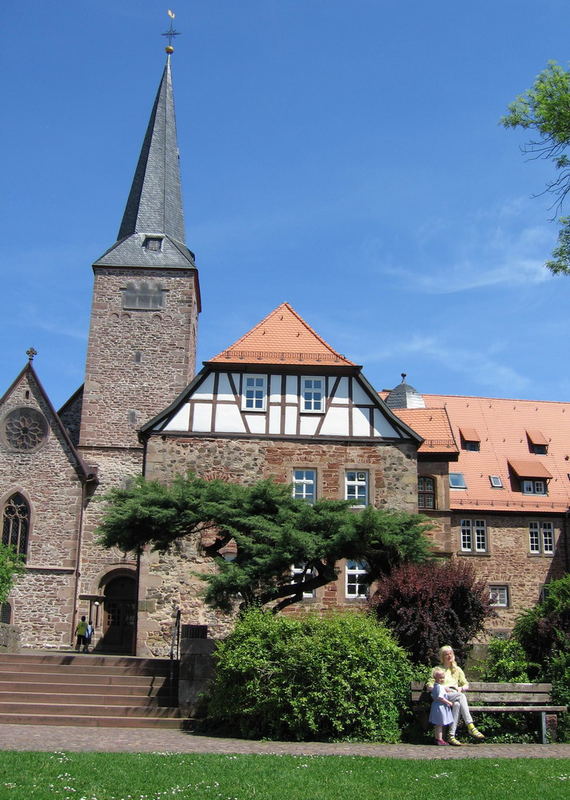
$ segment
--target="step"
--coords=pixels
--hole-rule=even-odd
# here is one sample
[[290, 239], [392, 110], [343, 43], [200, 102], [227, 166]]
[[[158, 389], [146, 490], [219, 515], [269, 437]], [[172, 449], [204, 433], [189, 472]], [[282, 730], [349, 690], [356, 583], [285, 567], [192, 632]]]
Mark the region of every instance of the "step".
[[105, 704], [99, 705], [51, 703], [45, 701], [37, 704], [22, 702], [5, 702], [0, 705], [0, 715], [22, 715], [37, 714], [43, 716], [96, 716], [139, 717], [174, 717], [179, 718], [178, 708], [166, 706], [162, 707], [156, 706], [123, 706], [114, 708]]
[[172, 693], [168, 686], [158, 685], [151, 686], [138, 684], [133, 685], [116, 683], [112, 684], [88, 684], [83, 682], [67, 683], [53, 683], [26, 681], [20, 681], [18, 676], [11, 680], [0, 680], [0, 694], [23, 693], [45, 694], [47, 691], [58, 696], [77, 694], [79, 690], [83, 693], [94, 695], [139, 697], [151, 698], [166, 697]]
[[0, 706], [10, 703], [27, 703], [32, 704], [55, 703], [59, 705], [61, 700], [70, 705], [82, 704], [89, 705], [126, 706], [167, 707], [171, 705], [171, 698], [167, 696], [163, 698], [155, 696], [119, 694], [115, 695], [107, 693], [101, 694], [95, 694], [63, 692], [59, 694], [39, 691], [34, 692], [20, 691], [16, 690], [0, 691]]
[[154, 676], [166, 677], [170, 674], [170, 670], [163, 667], [154, 670], [145, 665], [136, 668], [132, 665], [128, 667], [114, 664], [103, 664], [90, 661], [88, 655], [83, 659], [78, 659], [68, 663], [55, 662], [51, 661], [45, 662], [27, 660], [16, 660], [9, 662], [0, 662], [0, 675], [7, 672], [24, 670], [29, 672], [46, 673], [63, 670], [79, 674], [101, 674], [130, 675], [143, 677]]
[[98, 727], [152, 728], [159, 728], [180, 729], [184, 727], [185, 722], [182, 718], [160, 717], [139, 717], [97, 716], [68, 715], [64, 716], [35, 714], [0, 714], [0, 724], [48, 725], [67, 726]]
[[0, 663], [20, 661], [61, 664], [68, 664], [74, 661], [88, 661], [93, 664], [102, 665], [120, 666], [126, 669], [131, 668], [147, 668], [155, 671], [162, 668], [167, 668], [172, 663], [170, 659], [162, 658], [147, 658], [132, 656], [116, 655], [102, 655], [95, 653], [81, 653], [74, 650], [62, 652], [29, 652], [12, 653], [0, 652]]
[[4, 681], [11, 682], [15, 681], [22, 682], [37, 682], [41, 680], [44, 684], [54, 685], [64, 683], [69, 683], [85, 685], [122, 685], [141, 686], [163, 685], [165, 681], [165, 676], [148, 676], [107, 674], [103, 673], [96, 674], [88, 673], [76, 673], [62, 669], [60, 672], [41, 673], [33, 672], [8, 672], [0, 673], [0, 684]]

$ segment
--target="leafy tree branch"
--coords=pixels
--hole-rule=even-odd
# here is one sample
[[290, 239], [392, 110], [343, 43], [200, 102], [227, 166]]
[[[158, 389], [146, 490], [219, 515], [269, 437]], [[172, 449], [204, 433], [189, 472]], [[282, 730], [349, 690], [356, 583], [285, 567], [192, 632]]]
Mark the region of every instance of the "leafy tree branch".
[[[557, 172], [555, 176], [547, 185], [545, 191], [554, 195], [555, 216], [561, 212], [570, 189], [570, 160], [566, 151], [570, 144], [570, 71], [553, 61], [536, 78], [533, 86], [508, 106], [508, 114], [501, 119], [501, 124], [507, 128], [520, 128], [531, 131], [537, 135], [523, 147], [523, 152], [537, 158], [551, 159]], [[559, 219], [560, 228], [557, 245], [553, 251], [553, 259], [546, 262], [546, 267], [555, 274], [570, 274], [570, 217], [564, 216]]]

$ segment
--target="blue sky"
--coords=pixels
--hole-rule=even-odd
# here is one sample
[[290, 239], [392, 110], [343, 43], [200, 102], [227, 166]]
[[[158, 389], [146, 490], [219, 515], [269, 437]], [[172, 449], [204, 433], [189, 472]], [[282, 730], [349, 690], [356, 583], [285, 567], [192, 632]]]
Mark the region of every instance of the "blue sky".
[[[199, 361], [216, 354], [286, 300], [335, 348], [363, 366], [366, 375], [378, 389], [394, 386], [402, 373], [422, 392], [558, 400], [569, 400], [568, 350], [570, 278], [553, 277], [542, 266], [557, 238], [548, 196], [537, 196], [551, 175], [548, 163], [524, 160], [519, 148], [526, 138], [497, 124], [507, 105], [553, 59], [568, 65], [569, 0], [479, 0], [475, 3], [374, 0], [181, 0], [175, 5], [177, 37], [173, 70], [188, 246], [196, 253], [203, 299], [199, 336]], [[0, 134], [3, 163], [2, 215], [3, 219], [0, 394], [24, 366], [28, 346], [37, 348], [36, 368], [55, 406], [61, 405], [83, 380], [92, 284], [91, 264], [114, 242], [163, 64], [168, 0], [59, 0], [55, 3], [25, 1], [4, 6], [1, 60], [5, 108]]]

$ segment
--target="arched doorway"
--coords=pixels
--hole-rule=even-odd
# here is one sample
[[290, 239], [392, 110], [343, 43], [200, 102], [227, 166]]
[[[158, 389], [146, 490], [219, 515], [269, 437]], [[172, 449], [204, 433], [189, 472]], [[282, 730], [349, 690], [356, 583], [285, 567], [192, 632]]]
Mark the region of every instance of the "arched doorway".
[[109, 580], [104, 586], [103, 615], [103, 627], [102, 636], [96, 648], [108, 652], [131, 654], [135, 652], [137, 593], [137, 586], [135, 576], [123, 573]]

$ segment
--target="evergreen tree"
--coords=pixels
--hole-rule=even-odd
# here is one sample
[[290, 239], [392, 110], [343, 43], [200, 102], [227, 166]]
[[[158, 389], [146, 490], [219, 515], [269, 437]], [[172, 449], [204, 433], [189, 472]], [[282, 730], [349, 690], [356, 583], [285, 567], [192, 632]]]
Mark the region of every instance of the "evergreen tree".
[[[429, 558], [430, 544], [426, 534], [430, 524], [426, 517], [368, 507], [359, 513], [346, 501], [321, 500], [311, 504], [293, 498], [290, 486], [265, 479], [247, 487], [218, 480], [209, 481], [190, 475], [176, 478], [170, 486], [140, 478], [128, 489], [114, 489], [106, 496], [107, 504], [99, 530], [101, 543], [106, 547], [117, 547], [124, 551], [141, 551], [146, 545], [157, 551], [167, 551], [174, 541], [191, 536], [203, 553], [214, 558], [219, 566], [216, 574], [202, 576], [206, 583], [205, 600], [212, 607], [229, 612], [238, 597], [243, 607], [270, 604], [275, 612], [302, 599], [303, 594], [337, 579], [339, 560], [346, 558], [366, 561], [369, 581], [407, 561], [422, 562]], [[230, 544], [234, 545], [235, 559], [227, 560], [222, 556]], [[304, 572], [292, 577], [292, 565], [302, 565]]]

